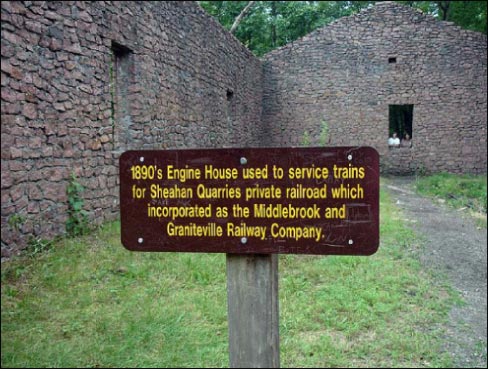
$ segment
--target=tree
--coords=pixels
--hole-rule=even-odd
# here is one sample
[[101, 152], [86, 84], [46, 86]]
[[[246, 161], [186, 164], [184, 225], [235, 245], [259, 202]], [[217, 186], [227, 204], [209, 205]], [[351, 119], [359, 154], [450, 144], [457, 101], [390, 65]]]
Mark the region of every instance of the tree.
[[242, 19], [248, 13], [255, 1], [249, 1], [249, 2], [246, 6], [236, 18], [230, 30], [231, 33], [235, 33], [234, 32], [238, 26]]
[[451, 21], [460, 26], [467, 29], [484, 33], [487, 33], [487, 1], [452, 1], [451, 4], [448, 16], [448, 20]]
[[[295, 40], [341, 17], [353, 14], [374, 3], [376, 1], [254, 1], [199, 1], [200, 5], [213, 16], [227, 29], [232, 30], [236, 37], [256, 55], [261, 56], [272, 50]], [[487, 32], [486, 1], [398, 1], [406, 5], [417, 8], [442, 20], [451, 21], [464, 28], [485, 33]]]
[[440, 11], [439, 15], [441, 20], [447, 20], [448, 18], [450, 7], [451, 1], [447, 0], [449, 1], [438, 1], [437, 4]]

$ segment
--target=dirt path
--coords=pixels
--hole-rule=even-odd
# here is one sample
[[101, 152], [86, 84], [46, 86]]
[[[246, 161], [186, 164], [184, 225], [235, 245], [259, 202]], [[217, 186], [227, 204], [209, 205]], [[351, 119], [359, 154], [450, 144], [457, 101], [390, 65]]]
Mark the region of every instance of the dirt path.
[[461, 295], [466, 304], [452, 308], [450, 313], [449, 322], [444, 348], [451, 353], [457, 367], [487, 367], [487, 248], [487, 230], [477, 228], [473, 219], [465, 213], [452, 209], [440, 203], [434, 203], [429, 199], [421, 197], [414, 192], [415, 179], [411, 177], [385, 178], [386, 187], [396, 205], [402, 210], [407, 222], [427, 243], [420, 254], [421, 263], [428, 268], [445, 273], [453, 286]]

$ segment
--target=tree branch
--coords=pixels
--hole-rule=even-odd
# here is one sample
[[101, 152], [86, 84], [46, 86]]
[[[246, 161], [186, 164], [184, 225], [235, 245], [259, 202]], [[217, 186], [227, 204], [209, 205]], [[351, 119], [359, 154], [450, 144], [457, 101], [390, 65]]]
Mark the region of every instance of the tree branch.
[[233, 34], [240, 23], [241, 21], [249, 11], [255, 2], [256, 1], [249, 1], [247, 5], [246, 6], [236, 18], [229, 32]]

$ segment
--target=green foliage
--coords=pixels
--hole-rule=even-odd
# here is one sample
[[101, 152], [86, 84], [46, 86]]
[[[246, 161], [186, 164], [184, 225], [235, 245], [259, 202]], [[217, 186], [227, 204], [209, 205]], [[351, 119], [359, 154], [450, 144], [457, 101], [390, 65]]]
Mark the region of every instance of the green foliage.
[[76, 176], [72, 173], [67, 187], [68, 205], [68, 218], [66, 222], [66, 231], [69, 236], [77, 236], [85, 234], [89, 232], [89, 228], [87, 212], [83, 210], [84, 201], [81, 196], [84, 189], [82, 185], [77, 182]]
[[327, 144], [329, 137], [329, 128], [328, 124], [324, 119], [321, 123], [321, 129], [319, 142], [320, 146], [324, 146]]
[[[253, 6], [248, 14], [244, 18], [235, 32], [235, 36], [255, 54], [261, 56], [274, 49], [291, 42], [341, 17], [353, 14], [371, 5], [376, 1], [258, 1]], [[463, 28], [486, 33], [486, 2], [480, 1], [451, 1], [447, 15], [447, 20], [452, 21]], [[248, 1], [199, 1], [200, 5], [210, 14], [216, 18], [226, 29], [230, 29], [235, 19], [247, 5]], [[398, 1], [406, 5], [420, 9], [424, 12], [442, 19], [441, 2], [433, 1]]]
[[415, 170], [415, 175], [417, 179], [417, 180], [421, 177], [429, 176], [428, 175], [429, 173], [423, 161], [420, 161], [416, 163]]
[[487, 34], [487, 1], [450, 1], [450, 11], [447, 19], [464, 28], [469, 30], [481, 32]]
[[[374, 2], [371, 1], [345, 2], [297, 1], [260, 1], [255, 3], [248, 14], [242, 21], [235, 33], [236, 37], [259, 57], [280, 46], [287, 44], [336, 19], [353, 13]], [[226, 29], [230, 29], [235, 19], [249, 2], [246, 1], [199, 1], [200, 5], [209, 13], [215, 17]]]
[[35, 256], [39, 254], [40, 253], [48, 251], [52, 249], [54, 241], [37, 237], [35, 237], [31, 236], [26, 247], [23, 251], [23, 253], [29, 256]]
[[21, 227], [26, 220], [26, 217], [16, 213], [14, 214], [12, 214], [8, 219], [8, 225], [12, 228], [17, 231], [19, 231]]
[[306, 130], [303, 135], [301, 142], [301, 146], [306, 147], [311, 145], [311, 141], [309, 132]]
[[[320, 146], [324, 146], [326, 145], [328, 141], [329, 127], [326, 121], [324, 119], [321, 123], [320, 131], [319, 144]], [[309, 131], [305, 130], [302, 136], [301, 140], [300, 145], [304, 147], [311, 146], [312, 144], [312, 139]]]
[[487, 34], [487, 5], [486, 1], [398, 1], [401, 3], [421, 10], [425, 13], [435, 16], [439, 19], [453, 22], [465, 29], [481, 32]]
[[418, 191], [423, 194], [444, 200], [453, 207], [458, 208], [467, 207], [476, 212], [486, 214], [487, 210], [487, 180], [486, 175], [482, 176], [460, 175], [455, 175], [447, 173], [441, 173], [435, 175], [419, 178], [416, 185]]

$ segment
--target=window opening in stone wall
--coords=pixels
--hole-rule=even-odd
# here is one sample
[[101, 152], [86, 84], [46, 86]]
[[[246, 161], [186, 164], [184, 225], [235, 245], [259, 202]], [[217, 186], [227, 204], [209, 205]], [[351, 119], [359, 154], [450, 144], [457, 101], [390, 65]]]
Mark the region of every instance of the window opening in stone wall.
[[121, 150], [125, 150], [130, 142], [130, 133], [131, 119], [129, 107], [129, 88], [133, 80], [133, 61], [132, 56], [133, 54], [131, 49], [116, 42], [112, 41], [112, 56], [110, 69], [111, 111], [112, 123], [114, 139], [116, 146]]
[[226, 94], [227, 98], [227, 101], [231, 101], [233, 97], [233, 91], [229, 89], [228, 89]]
[[226, 101], [226, 107], [227, 125], [229, 134], [232, 132], [233, 124], [234, 110], [235, 112], [234, 104], [235, 106], [234, 99], [234, 93], [231, 89], [227, 89], [226, 94], [227, 103]]
[[407, 139], [409, 142], [412, 138], [413, 111], [414, 105], [412, 104], [407, 104], [403, 105], [389, 105], [389, 137], [391, 138], [394, 133], [396, 133], [399, 139], [402, 140]]
[[397, 61], [396, 57], [389, 57], [388, 59], [388, 63], [396, 63]]

